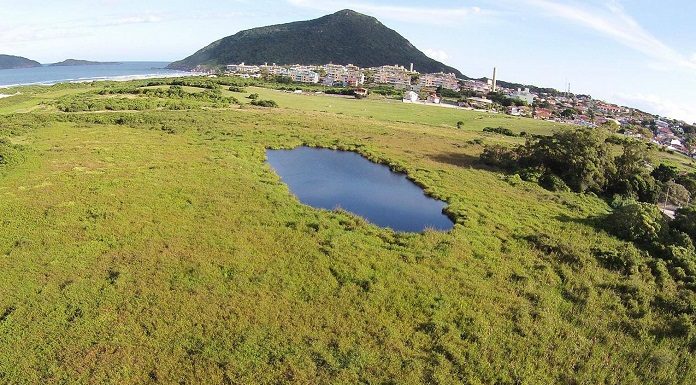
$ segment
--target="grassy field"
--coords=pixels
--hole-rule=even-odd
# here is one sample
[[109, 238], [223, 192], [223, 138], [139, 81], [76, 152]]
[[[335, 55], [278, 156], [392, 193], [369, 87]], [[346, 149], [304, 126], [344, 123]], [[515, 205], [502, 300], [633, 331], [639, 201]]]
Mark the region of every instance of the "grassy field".
[[517, 133], [524, 131], [542, 134], [549, 134], [554, 130], [569, 127], [563, 124], [520, 118], [499, 114], [478, 112], [434, 106], [427, 106], [407, 104], [399, 100], [388, 99], [378, 96], [367, 99], [358, 100], [350, 97], [306, 94], [299, 95], [282, 91], [257, 87], [247, 87], [247, 93], [225, 92], [242, 100], [251, 93], [258, 93], [261, 98], [275, 100], [285, 108], [304, 111], [313, 111], [359, 117], [365, 117], [383, 121], [425, 124], [454, 128], [459, 121], [463, 122], [466, 130], [480, 131], [485, 127], [493, 127], [504, 126], [509, 127]]
[[[480, 133], [481, 127], [502, 125], [518, 132], [548, 133], [555, 127], [536, 121], [377, 100], [356, 101], [326, 96], [293, 95], [265, 89], [246, 88], [280, 104], [281, 108], [199, 108], [183, 111], [58, 112], [48, 103], [52, 97], [90, 97], [98, 86], [61, 86], [0, 101], [0, 137], [15, 148], [0, 171], [0, 384], [132, 384], [416, 384], [692, 384], [696, 375], [696, 330], [692, 329], [696, 294], [679, 281], [656, 273], [655, 261], [646, 253], [599, 230], [596, 222], [610, 207], [592, 194], [555, 193], [481, 167], [476, 160], [486, 142], [518, 143], [522, 139]], [[352, 150], [405, 172], [430, 194], [447, 201], [456, 225], [451, 232], [398, 233], [375, 226], [346, 212], [318, 210], [300, 204], [265, 162], [265, 148], [287, 148], [303, 144]], [[641, 262], [626, 272], [607, 268], [600, 258], [611, 253], [634, 253]], [[677, 306], [686, 307], [687, 322], [673, 312]]]

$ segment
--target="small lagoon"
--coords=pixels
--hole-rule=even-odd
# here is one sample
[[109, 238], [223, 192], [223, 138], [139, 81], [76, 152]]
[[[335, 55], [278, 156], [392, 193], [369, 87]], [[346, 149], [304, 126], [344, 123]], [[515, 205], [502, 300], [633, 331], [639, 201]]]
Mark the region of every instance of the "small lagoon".
[[446, 231], [453, 227], [453, 222], [442, 212], [447, 203], [427, 196], [421, 188], [406, 178], [404, 174], [395, 173], [386, 166], [374, 163], [354, 152], [303, 147], [290, 150], [267, 150], [268, 162], [302, 203], [316, 208], [329, 209], [341, 208], [360, 216], [377, 225], [404, 232], [421, 232], [427, 228]]

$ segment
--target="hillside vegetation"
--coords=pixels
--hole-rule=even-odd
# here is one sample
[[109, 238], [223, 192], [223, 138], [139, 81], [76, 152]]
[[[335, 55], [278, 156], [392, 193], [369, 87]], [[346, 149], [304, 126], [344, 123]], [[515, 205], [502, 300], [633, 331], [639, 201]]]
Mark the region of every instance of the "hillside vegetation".
[[223, 65], [244, 62], [251, 64], [276, 63], [280, 65], [291, 64], [353, 64], [363, 67], [372, 67], [397, 64], [407, 66], [412, 62], [417, 71], [426, 73], [433, 72], [452, 72], [461, 77], [461, 72], [428, 57], [395, 31], [386, 27], [376, 19], [350, 10], [344, 10], [317, 19], [245, 30], [212, 43], [187, 58], [169, 65], [171, 69], [190, 70], [200, 65]]
[[[253, 86], [228, 78], [117, 82], [14, 88], [22, 94], [0, 102], [0, 383], [133, 384], [368, 384], [692, 384], [696, 374], [696, 302], [694, 261], [685, 238], [670, 260], [633, 236], [651, 232], [612, 235], [605, 223], [633, 223], [636, 217], [661, 226], [662, 215], [611, 205], [591, 192], [552, 191], [482, 163], [479, 158], [486, 147], [525, 145], [520, 132], [545, 135], [575, 128], [462, 110], [402, 104], [382, 99], [355, 100], [327, 95], [299, 95]], [[451, 232], [395, 233], [341, 210], [318, 210], [301, 204], [265, 162], [265, 150], [303, 145], [350, 150], [406, 173], [431, 195], [446, 201], [456, 224]], [[684, 171], [694, 171], [691, 161], [649, 148], [651, 162], [674, 164]], [[691, 237], [693, 211], [685, 211], [677, 226]], [[278, 108], [251, 106], [252, 100], [274, 100]], [[507, 127], [515, 136], [501, 134], [485, 127]]]

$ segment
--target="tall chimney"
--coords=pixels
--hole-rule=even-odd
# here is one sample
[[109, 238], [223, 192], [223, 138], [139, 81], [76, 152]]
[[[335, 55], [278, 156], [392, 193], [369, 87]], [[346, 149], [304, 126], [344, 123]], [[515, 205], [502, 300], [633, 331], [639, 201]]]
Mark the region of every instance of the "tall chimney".
[[414, 64], [412, 63], [410, 63], [410, 72], [413, 72], [414, 66]]
[[492, 87], [492, 92], [496, 92], [497, 90], [497, 84], [496, 73], [497, 71], [495, 66], [493, 70]]

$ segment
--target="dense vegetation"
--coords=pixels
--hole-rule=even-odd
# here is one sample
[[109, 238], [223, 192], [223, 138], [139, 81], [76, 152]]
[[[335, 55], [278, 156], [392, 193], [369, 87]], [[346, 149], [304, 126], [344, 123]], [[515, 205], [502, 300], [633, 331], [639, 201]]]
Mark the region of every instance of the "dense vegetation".
[[22, 57], [9, 55], [0, 54], [0, 69], [28, 68], [42, 66], [39, 62]]
[[276, 63], [281, 65], [286, 64], [353, 64], [363, 67], [372, 67], [398, 64], [406, 66], [413, 62], [417, 71], [425, 73], [436, 72], [452, 72], [461, 77], [460, 72], [428, 57], [395, 31], [388, 28], [374, 18], [349, 10], [344, 10], [318, 19], [245, 30], [217, 41], [204, 48], [187, 58], [171, 64], [169, 68], [190, 70], [199, 65], [221, 65], [244, 62], [251, 64]]
[[[643, 202], [656, 203], [661, 196], [672, 199], [674, 204], [683, 204], [689, 202], [691, 194], [696, 194], [695, 184], [696, 174], [678, 174], [675, 168], [663, 165], [653, 169], [649, 161], [648, 146], [640, 140], [618, 140], [601, 129], [578, 129], [561, 131], [549, 136], [528, 136], [526, 143], [512, 148], [502, 145], [497, 145], [486, 148], [479, 157], [484, 163], [518, 173], [523, 179], [537, 181], [554, 191], [568, 187], [577, 192], [591, 192], [608, 197], [617, 196], [636, 199]], [[511, 130], [498, 128], [485, 130], [511, 135]], [[621, 155], [614, 155], [614, 143], [621, 144]], [[684, 185], [678, 183], [674, 180], [682, 181]]]
[[[302, 95], [249, 86], [242, 93], [231, 91], [232, 79], [193, 79], [174, 85], [171, 80], [65, 85], [21, 89], [23, 95], [0, 101], [0, 361], [0, 383], [133, 384], [327, 383], [528, 384], [691, 384], [696, 374], [696, 295], [693, 252], [695, 206], [685, 206], [670, 223], [652, 205], [636, 202], [640, 189], [614, 195], [615, 186], [641, 186], [627, 161], [644, 150], [656, 169], [637, 162], [640, 177], [664, 186], [671, 181], [689, 189], [692, 162], [644, 147], [634, 151], [627, 142], [606, 141], [608, 134], [578, 131], [569, 126], [550, 137], [551, 124], [469, 111], [393, 103], [382, 99], [357, 100], [319, 95]], [[265, 149], [303, 145], [351, 150], [404, 172], [430, 194], [448, 202], [447, 212], [457, 223], [451, 232], [398, 233], [380, 228], [342, 210], [316, 210], [299, 203], [265, 161]], [[148, 110], [62, 112], [58, 107], [63, 98], [86, 104], [96, 100], [131, 99], [146, 103], [191, 101], [190, 109], [180, 111]], [[479, 155], [496, 148], [513, 162], [526, 164], [502, 174], [480, 164]], [[583, 193], [547, 190], [522, 178], [523, 170], [544, 175]], [[180, 92], [235, 97], [239, 103], [211, 104]], [[505, 127], [514, 133], [527, 132], [526, 138], [482, 132], [485, 127]], [[280, 108], [247, 108], [253, 100], [278, 100]], [[565, 157], [578, 173], [571, 175], [555, 164]], [[558, 154], [560, 143], [572, 144], [572, 149]]]

